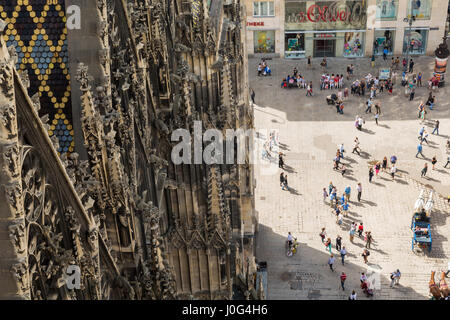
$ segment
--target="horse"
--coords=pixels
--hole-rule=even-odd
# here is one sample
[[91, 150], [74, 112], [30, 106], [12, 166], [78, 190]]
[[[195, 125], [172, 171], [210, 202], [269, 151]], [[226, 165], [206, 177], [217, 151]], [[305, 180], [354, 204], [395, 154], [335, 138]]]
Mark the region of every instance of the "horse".
[[429, 290], [433, 297], [437, 300], [441, 299], [441, 292], [437, 285], [436, 285], [434, 277], [435, 275], [435, 271], [432, 271], [429, 283]]
[[441, 272], [441, 278], [440, 282], [439, 287], [441, 293], [444, 298], [448, 297], [450, 294], [450, 289], [449, 289], [447, 284], [445, 280], [445, 272]]

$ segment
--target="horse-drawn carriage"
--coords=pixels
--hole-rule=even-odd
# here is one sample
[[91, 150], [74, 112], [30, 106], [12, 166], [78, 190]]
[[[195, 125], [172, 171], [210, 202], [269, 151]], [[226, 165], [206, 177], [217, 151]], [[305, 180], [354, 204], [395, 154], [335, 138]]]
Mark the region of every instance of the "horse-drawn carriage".
[[413, 232], [411, 248], [413, 252], [416, 246], [422, 249], [428, 248], [428, 251], [431, 252], [432, 248], [431, 223], [431, 210], [433, 206], [433, 191], [430, 192], [429, 197], [427, 202], [425, 204], [424, 195], [424, 190], [422, 189], [420, 193], [419, 197], [416, 201], [414, 209], [416, 210], [412, 218], [411, 229]]

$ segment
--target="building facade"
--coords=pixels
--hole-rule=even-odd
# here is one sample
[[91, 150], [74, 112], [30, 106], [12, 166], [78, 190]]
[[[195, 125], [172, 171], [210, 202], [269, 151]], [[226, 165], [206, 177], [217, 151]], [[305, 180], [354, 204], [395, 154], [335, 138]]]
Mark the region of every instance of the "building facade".
[[[239, 0], [216, 1], [106, 0], [17, 0], [2, 7], [0, 25], [0, 116], [0, 235], [0, 299], [56, 300], [61, 299], [257, 299], [264, 296], [257, 274], [253, 242], [257, 221], [254, 205], [254, 185], [253, 168], [247, 158], [244, 164], [174, 164], [171, 160], [171, 150], [178, 142], [171, 141], [171, 133], [178, 128], [193, 132], [194, 121], [201, 121], [204, 130], [214, 128], [222, 131], [253, 128], [253, 113], [248, 94], [244, 22], [246, 17]], [[66, 29], [65, 7], [80, 8], [80, 28]], [[66, 278], [78, 269], [78, 285], [67, 286]]]
[[[448, 0], [382, 0], [326, 1], [283, 0], [265, 1], [258, 1], [246, 0], [247, 24], [247, 43], [249, 55], [276, 56], [287, 58], [322, 57], [346, 57], [350, 58], [384, 54], [382, 50], [387, 49], [388, 55], [404, 55], [408, 49], [411, 55], [432, 54], [441, 41], [445, 31], [447, 14], [446, 10], [439, 9], [448, 7]], [[416, 17], [410, 30], [409, 23], [404, 19], [412, 16]]]

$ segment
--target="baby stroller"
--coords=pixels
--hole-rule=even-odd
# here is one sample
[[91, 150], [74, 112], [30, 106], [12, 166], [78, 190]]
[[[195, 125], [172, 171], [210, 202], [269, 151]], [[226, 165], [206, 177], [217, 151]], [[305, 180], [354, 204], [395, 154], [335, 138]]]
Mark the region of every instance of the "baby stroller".
[[364, 293], [368, 297], [373, 297], [374, 293], [373, 294], [373, 289], [369, 288], [367, 281], [365, 281], [361, 283], [361, 287]]
[[326, 97], [327, 105], [335, 105], [336, 102], [338, 98], [336, 94], [334, 94], [334, 93]]

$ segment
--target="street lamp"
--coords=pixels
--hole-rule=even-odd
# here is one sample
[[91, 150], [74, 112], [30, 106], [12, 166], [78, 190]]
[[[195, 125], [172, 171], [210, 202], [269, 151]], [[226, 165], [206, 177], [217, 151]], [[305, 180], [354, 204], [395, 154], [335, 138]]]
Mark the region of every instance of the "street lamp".
[[[407, 22], [409, 23], [408, 38], [406, 52], [406, 62], [407, 62], [404, 68], [404, 72], [406, 72], [408, 70], [409, 58], [410, 44], [411, 40], [410, 40], [412, 28], [412, 22], [415, 21], [415, 17], [412, 13], [412, 2], [411, 4], [411, 14], [409, 18], [408, 17], [404, 18], [403, 22]], [[412, 1], [414, 0], [409, 0]]]

